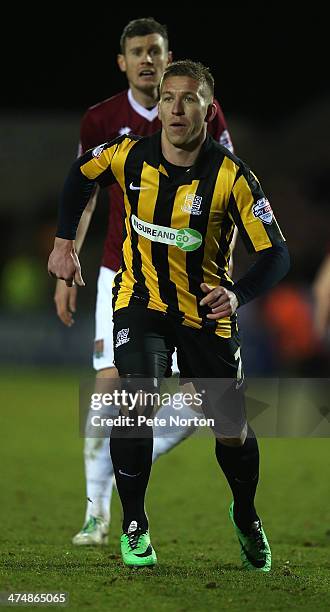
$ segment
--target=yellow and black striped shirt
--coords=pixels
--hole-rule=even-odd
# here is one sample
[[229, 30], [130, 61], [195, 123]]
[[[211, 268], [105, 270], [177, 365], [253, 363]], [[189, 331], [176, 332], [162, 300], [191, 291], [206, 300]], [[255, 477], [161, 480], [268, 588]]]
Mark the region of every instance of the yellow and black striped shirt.
[[205, 327], [224, 337], [230, 337], [236, 324], [236, 317], [229, 317], [216, 321], [205, 319], [210, 308], [198, 305], [203, 296], [199, 285], [203, 282], [216, 286], [220, 284], [230, 288], [233, 282], [228, 275], [231, 241], [235, 223], [248, 251], [255, 252], [269, 248], [284, 240], [269, 204], [255, 176], [241, 160], [211, 138], [207, 136], [195, 164], [187, 171], [175, 178], [169, 176], [162, 162], [160, 132], [142, 139], [127, 134], [86, 153], [80, 160], [80, 170], [87, 179], [96, 181], [103, 187], [117, 181], [124, 193], [125, 217], [122, 265], [115, 278], [114, 291], [114, 311], [125, 308], [138, 298], [146, 303], [147, 307], [169, 314], [186, 325], [199, 329]]

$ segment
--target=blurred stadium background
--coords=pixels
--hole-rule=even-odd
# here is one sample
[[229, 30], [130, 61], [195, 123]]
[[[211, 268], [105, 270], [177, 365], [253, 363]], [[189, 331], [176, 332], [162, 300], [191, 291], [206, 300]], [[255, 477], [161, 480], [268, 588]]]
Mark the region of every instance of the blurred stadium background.
[[[55, 231], [58, 198], [64, 179], [77, 150], [80, 118], [85, 107], [77, 100], [75, 109], [62, 110], [58, 107], [31, 108], [3, 109], [1, 114], [2, 152], [1, 168], [2, 200], [0, 215], [1, 248], [0, 253], [0, 329], [3, 340], [0, 347], [1, 364], [89, 365], [93, 334], [93, 315], [96, 281], [107, 224], [107, 206], [99, 202], [82, 253], [81, 259], [87, 287], [79, 292], [79, 303], [75, 326], [68, 332], [55, 317], [53, 301], [54, 281], [47, 277], [46, 266]], [[289, 245], [293, 267], [284, 282], [265, 299], [246, 306], [240, 313], [248, 369], [256, 374], [275, 374], [279, 368], [292, 376], [301, 374], [318, 376], [324, 373], [325, 347], [314, 337], [312, 321], [313, 301], [311, 287], [314, 276], [328, 246], [330, 221], [328, 179], [329, 153], [328, 141], [324, 136], [330, 127], [330, 95], [315, 96], [309, 103], [302, 101], [284, 114], [272, 104], [265, 117], [257, 115], [268, 103], [270, 92], [252, 113], [250, 101], [246, 112], [243, 107], [251, 91], [242, 96], [242, 106], [233, 110], [225, 94], [227, 85], [214, 63], [218, 99], [222, 101], [237, 154], [249, 163], [258, 176], [272, 204]], [[252, 261], [238, 242], [235, 254], [234, 278], [238, 278]], [[104, 87], [104, 98], [120, 89], [117, 74], [116, 88], [111, 82]], [[90, 104], [100, 99], [92, 87], [88, 95]], [[111, 55], [110, 74], [117, 71]], [[67, 105], [73, 105], [71, 96]]]

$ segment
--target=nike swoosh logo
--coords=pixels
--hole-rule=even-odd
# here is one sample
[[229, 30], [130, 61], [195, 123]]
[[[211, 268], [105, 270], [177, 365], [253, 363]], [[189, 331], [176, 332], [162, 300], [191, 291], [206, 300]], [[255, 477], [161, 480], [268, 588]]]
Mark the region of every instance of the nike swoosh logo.
[[141, 554], [134, 553], [135, 556], [141, 558], [146, 557], [152, 554], [152, 548], [150, 544], [149, 544], [147, 548], [144, 553], [139, 553]]
[[140, 472], [136, 474], [130, 474], [123, 472], [120, 468], [119, 470], [119, 474], [125, 476], [132, 478], [139, 476], [142, 473]]
[[133, 190], [146, 190], [151, 188], [148, 187], [142, 187], [134, 186], [132, 181], [129, 186], [130, 189]]

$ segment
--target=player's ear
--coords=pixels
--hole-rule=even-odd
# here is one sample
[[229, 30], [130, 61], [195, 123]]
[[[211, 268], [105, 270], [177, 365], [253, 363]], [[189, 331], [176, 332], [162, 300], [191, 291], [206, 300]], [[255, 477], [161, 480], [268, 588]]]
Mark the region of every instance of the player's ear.
[[173, 55], [172, 51], [168, 51], [167, 63], [170, 64], [173, 62]]
[[208, 106], [205, 120], [208, 124], [209, 123], [213, 120], [217, 112], [217, 108], [215, 104], [213, 102]]
[[117, 61], [119, 68], [122, 72], [126, 72], [126, 63], [125, 56], [122, 54], [118, 54], [117, 57]]
[[161, 114], [160, 105], [160, 101], [158, 101], [157, 108], [158, 116], [158, 118], [161, 122]]

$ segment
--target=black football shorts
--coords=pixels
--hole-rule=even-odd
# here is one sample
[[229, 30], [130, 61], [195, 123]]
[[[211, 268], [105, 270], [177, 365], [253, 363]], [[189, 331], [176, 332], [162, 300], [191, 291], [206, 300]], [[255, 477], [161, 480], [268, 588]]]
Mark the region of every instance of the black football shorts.
[[133, 376], [162, 378], [169, 373], [172, 354], [175, 346], [177, 350], [178, 364], [181, 378], [237, 378], [241, 368], [240, 359], [240, 347], [238, 333], [230, 338], [223, 338], [206, 329], [197, 330], [177, 322], [165, 313], [154, 310], [148, 309], [143, 305], [137, 303], [121, 309], [114, 313], [114, 346], [115, 364], [121, 377], [129, 374]]

